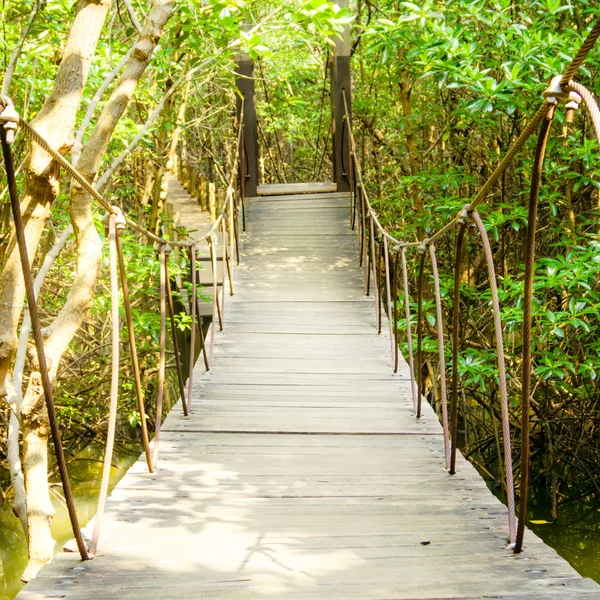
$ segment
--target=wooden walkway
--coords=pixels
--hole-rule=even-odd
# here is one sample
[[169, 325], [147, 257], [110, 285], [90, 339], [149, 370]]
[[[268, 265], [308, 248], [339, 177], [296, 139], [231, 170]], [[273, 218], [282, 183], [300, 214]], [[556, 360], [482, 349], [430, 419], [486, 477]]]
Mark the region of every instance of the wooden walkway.
[[528, 531], [525, 552], [515, 557], [506, 547], [506, 508], [493, 497], [475, 470], [459, 455], [455, 477], [444, 472], [442, 437], [438, 420], [426, 404], [422, 420], [413, 418], [408, 369], [403, 365], [398, 375], [391, 374], [388, 335], [376, 336], [373, 301], [364, 295], [362, 273], [356, 263], [356, 243], [348, 228], [348, 198], [340, 193], [259, 197], [249, 203], [248, 224], [234, 298], [227, 298], [224, 332], [217, 334], [213, 370], [206, 374], [198, 363], [191, 416], [185, 419], [177, 406], [164, 423], [159, 472], [149, 476], [141, 459], [122, 480], [108, 503], [99, 557], [83, 564], [73, 555], [60, 555], [17, 597], [23, 600], [48, 598], [141, 600], [198, 598], [335, 600], [362, 599], [447, 599], [520, 598], [530, 600], [600, 598], [600, 586], [581, 578], [566, 562]]

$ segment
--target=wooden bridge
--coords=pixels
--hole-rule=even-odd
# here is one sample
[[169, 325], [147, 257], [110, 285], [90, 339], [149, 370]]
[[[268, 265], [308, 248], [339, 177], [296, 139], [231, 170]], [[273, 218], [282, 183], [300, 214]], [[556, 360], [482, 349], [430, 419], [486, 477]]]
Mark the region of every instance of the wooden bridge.
[[[452, 219], [425, 240], [400, 241], [385, 230], [372, 207], [362, 177], [352, 128], [349, 30], [346, 26], [331, 63], [333, 183], [259, 186], [253, 68], [249, 57], [238, 57], [239, 91], [236, 149], [220, 214], [208, 222], [197, 204], [174, 181], [169, 193], [183, 224], [198, 233], [177, 241], [167, 232], [149, 231], [114, 206], [12, 107], [11, 99], [0, 97], [3, 120], [0, 137], [37, 358], [61, 482], [79, 554], [60, 554], [17, 596], [22, 600], [67, 599], [220, 598], [466, 600], [493, 598], [538, 600], [600, 598], [600, 585], [583, 578], [530, 531], [524, 539], [529, 481], [532, 303], [538, 197], [546, 143], [555, 109], [575, 93], [591, 116], [600, 143], [600, 109], [590, 92], [572, 79], [600, 35], [600, 21], [596, 23], [562, 75], [553, 80], [537, 110], [470, 202]], [[107, 443], [99, 506], [90, 545], [83, 539], [67, 471], [32, 276], [10, 143], [16, 127], [51, 156], [108, 215], [111, 306], [112, 379]], [[455, 264], [459, 266], [467, 223], [476, 225], [484, 247], [492, 300], [508, 508], [495, 498], [472, 466], [458, 452], [460, 277], [455, 275], [451, 332], [453, 363], [450, 394], [445, 392], [445, 339], [434, 245], [445, 234], [456, 231]], [[526, 235], [523, 307], [519, 484], [520, 520], [516, 520], [511, 438], [502, 331], [492, 251], [478, 209], [531, 135], [540, 130], [533, 163]], [[161, 439], [150, 448], [120, 233], [125, 227], [135, 231], [158, 251], [160, 269], [160, 333], [156, 420]], [[185, 392], [169, 278], [169, 252], [188, 253], [193, 292], [189, 299], [192, 341], [196, 331], [196, 268], [198, 254], [211, 273], [201, 281], [212, 289], [211, 330]], [[118, 485], [104, 508], [116, 425], [120, 341], [118, 267], [135, 380], [145, 454]], [[437, 318], [442, 424], [423, 397], [423, 282], [426, 256], [430, 256]], [[159, 428], [165, 387], [167, 313], [170, 318], [181, 402]], [[413, 358], [406, 250], [415, 250], [418, 260], [416, 362]], [[409, 366], [398, 353], [399, 272], [403, 272]], [[234, 283], [236, 292], [231, 299], [226, 292]], [[387, 316], [391, 336], [384, 335]], [[242, 260], [234, 272], [235, 254]]]
[[150, 475], [142, 457], [122, 480], [107, 503], [104, 534], [95, 560], [82, 562], [77, 554], [60, 554], [17, 596], [20, 600], [181, 598], [414, 599], [448, 599], [521, 598], [529, 600], [600, 598], [600, 586], [582, 578], [551, 549], [528, 531], [524, 552], [514, 555], [507, 547], [505, 507], [493, 496], [472, 466], [459, 455], [456, 476], [446, 473], [442, 427], [426, 402], [420, 420], [414, 416], [409, 369], [402, 361], [397, 374], [392, 371], [388, 336], [377, 334], [373, 297], [366, 296], [363, 270], [358, 267], [356, 235], [349, 229], [349, 194], [343, 193], [284, 194], [285, 187], [272, 195], [250, 199], [247, 206], [247, 234], [243, 237], [234, 298], [227, 298], [225, 331], [216, 333], [212, 370], [197, 365], [188, 418], [176, 406], [162, 428], [160, 467]]

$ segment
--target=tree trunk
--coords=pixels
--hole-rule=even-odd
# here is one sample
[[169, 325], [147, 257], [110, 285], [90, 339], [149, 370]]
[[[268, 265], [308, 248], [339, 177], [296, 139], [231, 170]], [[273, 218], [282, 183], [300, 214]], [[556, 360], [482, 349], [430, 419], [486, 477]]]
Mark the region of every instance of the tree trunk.
[[[51, 145], [66, 153], [72, 145], [75, 120], [93, 57], [111, 1], [107, 0], [80, 0], [52, 91], [33, 124], [37, 131], [47, 139]], [[54, 510], [50, 499], [47, 478], [47, 457], [48, 419], [41, 390], [39, 374], [31, 373], [28, 390], [19, 411], [23, 437], [23, 466], [27, 496], [26, 509], [29, 563], [23, 577], [24, 581], [33, 577], [39, 568], [53, 556], [54, 542], [49, 529]], [[28, 165], [21, 208], [25, 222], [25, 234], [30, 262], [34, 259], [50, 208], [59, 191], [58, 168], [49, 156], [34, 143]], [[5, 384], [17, 346], [17, 329], [23, 307], [25, 292], [18, 249], [14, 236], [8, 243], [7, 256], [0, 275], [0, 394], [6, 393]]]
[[[92, 197], [75, 181], [71, 189], [70, 204], [71, 220], [76, 237], [77, 247], [77, 272], [65, 304], [53, 322], [46, 330], [45, 350], [49, 366], [51, 381], [55, 381], [61, 358], [91, 307], [101, 265], [102, 245], [94, 224], [92, 209]], [[48, 425], [38, 373], [33, 371], [21, 411], [24, 442], [24, 465], [28, 499], [29, 551], [30, 560], [26, 573], [27, 578], [35, 575], [40, 566], [52, 558], [54, 544], [50, 530], [53, 506], [49, 503], [47, 479], [47, 449]], [[78, 168], [89, 181], [93, 181], [110, 139], [119, 120], [127, 108], [137, 85], [152, 57], [153, 52], [165, 25], [172, 13], [174, 0], [155, 0], [146, 22], [115, 88], [103, 110], [96, 125], [82, 151], [78, 163]], [[46, 212], [50, 205], [48, 201]]]
[[[417, 135], [416, 129], [412, 122], [412, 104], [411, 100], [412, 84], [408, 72], [402, 70], [399, 75], [399, 83], [400, 95], [403, 113], [406, 120], [406, 127], [404, 128], [407, 153], [410, 167], [411, 175], [414, 176], [418, 173], [419, 169]], [[413, 208], [417, 216], [422, 215], [423, 211], [423, 202], [418, 186], [413, 183], [411, 186], [411, 193], [413, 201]], [[424, 235], [421, 227], [419, 226], [417, 232], [418, 238], [423, 239]]]
[[[37, 131], [47, 139], [52, 146], [65, 153], [72, 147], [75, 120], [91, 64], [111, 0], [80, 0], [61, 63], [51, 93], [33, 123]], [[21, 207], [25, 223], [25, 229], [29, 259], [33, 261], [50, 208], [59, 191], [58, 169], [48, 154], [34, 144], [32, 150], [25, 181], [23, 198]], [[17, 327], [23, 307], [25, 293], [18, 250], [15, 239], [9, 240], [7, 256], [0, 275], [0, 395], [17, 346]]]
[[23, 465], [27, 503], [27, 533], [29, 562], [21, 578], [25, 583], [35, 576], [41, 567], [53, 557], [55, 543], [51, 533], [51, 523], [55, 512], [50, 498], [48, 484], [48, 455], [47, 448], [50, 428], [39, 373], [31, 373], [27, 394], [20, 411], [20, 416], [23, 445]]

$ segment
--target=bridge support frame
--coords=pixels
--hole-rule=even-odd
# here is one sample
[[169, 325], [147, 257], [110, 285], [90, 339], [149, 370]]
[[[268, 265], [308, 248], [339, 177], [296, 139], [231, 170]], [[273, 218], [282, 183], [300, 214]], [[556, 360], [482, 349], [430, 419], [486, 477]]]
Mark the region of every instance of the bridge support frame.
[[[330, 62], [330, 83], [331, 97], [333, 176], [339, 192], [347, 192], [351, 190], [351, 179], [350, 143], [348, 129], [344, 125], [345, 106], [344, 99], [345, 93], [350, 119], [352, 114], [352, 101], [350, 55], [350, 30], [349, 25], [345, 25], [341, 37], [335, 37], [335, 50]], [[337, 4], [342, 8], [348, 8], [349, 0], [337, 0]]]
[[[257, 195], [258, 180], [259, 178], [257, 121], [255, 103], [254, 61], [246, 55], [237, 55], [236, 60], [236, 72], [239, 76], [236, 80], [236, 84], [242, 96], [236, 99], [237, 113], [238, 119], [240, 118], [243, 97], [244, 125], [242, 140], [243, 148], [240, 148], [240, 172], [245, 196], [251, 197]], [[245, 23], [244, 28], [249, 29], [250, 25]]]

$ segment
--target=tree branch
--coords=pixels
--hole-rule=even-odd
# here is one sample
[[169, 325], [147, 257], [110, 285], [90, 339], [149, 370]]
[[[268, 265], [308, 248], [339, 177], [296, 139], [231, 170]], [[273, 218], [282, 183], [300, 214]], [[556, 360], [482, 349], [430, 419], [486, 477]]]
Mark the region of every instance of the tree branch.
[[142, 27], [133, 8], [129, 0], [122, 0], [126, 7], [129, 14], [131, 20], [138, 33], [141, 33]]
[[41, 7], [45, 0], [37, 0], [26, 24], [22, 31], [18, 42], [13, 51], [5, 73], [1, 93], [3, 95], [8, 95], [13, 76], [18, 61], [21, 55], [24, 44], [35, 19]]

